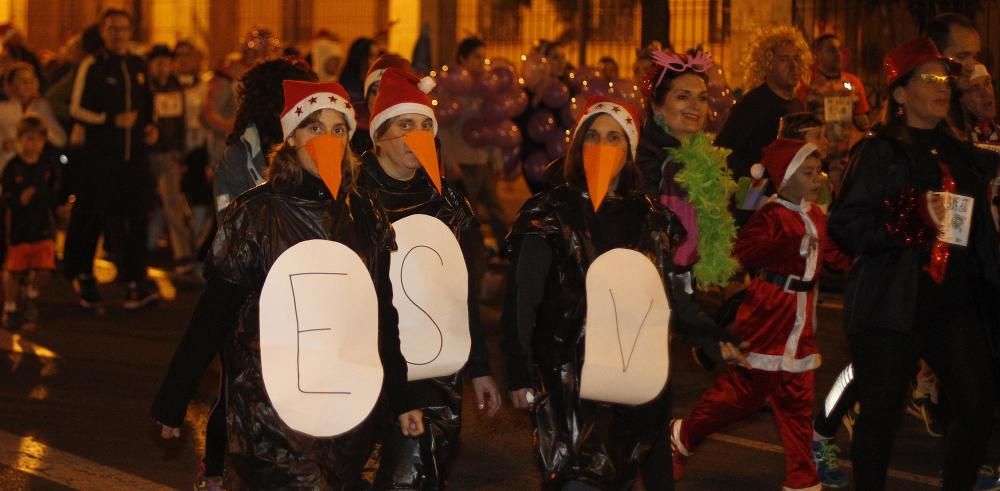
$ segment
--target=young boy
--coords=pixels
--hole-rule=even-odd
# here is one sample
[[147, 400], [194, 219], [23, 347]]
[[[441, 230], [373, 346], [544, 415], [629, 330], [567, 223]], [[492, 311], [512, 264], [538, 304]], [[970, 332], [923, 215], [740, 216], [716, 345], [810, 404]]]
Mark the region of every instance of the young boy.
[[[747, 270], [759, 270], [737, 312], [733, 326], [734, 334], [744, 340], [747, 360], [752, 368], [735, 367], [722, 374], [702, 397], [686, 419], [672, 421], [671, 442], [674, 448], [675, 466], [678, 471], [680, 455], [688, 456], [703, 439], [726, 425], [753, 414], [769, 399], [785, 451], [785, 490], [821, 489], [811, 454], [814, 371], [821, 363], [815, 339], [816, 282], [824, 262], [838, 269], [850, 266], [850, 259], [838, 252], [826, 233], [826, 216], [814, 203], [819, 194], [821, 163], [815, 145], [802, 140], [780, 138], [763, 150], [763, 165], [778, 192], [759, 208], [738, 233], [733, 253]], [[763, 177], [762, 167], [758, 163], [753, 170], [755, 180]]]
[[56, 205], [55, 192], [55, 180], [58, 169], [56, 162], [42, 156], [48, 130], [41, 118], [29, 113], [20, 120], [17, 127], [18, 154], [8, 162], [0, 176], [1, 196], [4, 207], [8, 251], [4, 269], [4, 295], [3, 324], [8, 330], [35, 329], [38, 317], [37, 300], [54, 267], [54, 223], [53, 210]]

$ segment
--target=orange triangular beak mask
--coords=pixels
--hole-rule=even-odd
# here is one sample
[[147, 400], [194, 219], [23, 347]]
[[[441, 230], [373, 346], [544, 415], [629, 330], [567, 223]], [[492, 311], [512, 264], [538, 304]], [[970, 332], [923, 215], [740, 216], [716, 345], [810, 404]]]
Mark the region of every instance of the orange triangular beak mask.
[[306, 143], [306, 149], [316, 166], [322, 179], [333, 198], [337, 198], [342, 179], [342, 164], [345, 151], [345, 144], [343, 140], [332, 135], [327, 134], [314, 137]]
[[433, 133], [429, 131], [414, 131], [403, 136], [404, 142], [410, 150], [416, 157], [440, 194], [441, 192], [441, 177], [434, 137]]
[[583, 167], [590, 197], [595, 211], [599, 208], [609, 189], [611, 182], [624, 166], [625, 162], [625, 148], [618, 146], [614, 146], [599, 144], [588, 144], [583, 146]]

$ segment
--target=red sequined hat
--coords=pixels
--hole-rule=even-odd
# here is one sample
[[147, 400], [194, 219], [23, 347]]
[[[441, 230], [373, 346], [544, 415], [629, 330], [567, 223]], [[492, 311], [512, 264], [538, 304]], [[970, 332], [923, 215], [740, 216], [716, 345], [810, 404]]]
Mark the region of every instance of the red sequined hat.
[[921, 37], [902, 44], [891, 50], [885, 57], [883, 63], [886, 74], [887, 88], [893, 87], [897, 80], [926, 63], [934, 61], [942, 61], [950, 73], [959, 73], [960, 65], [956, 62], [943, 56], [930, 38], [926, 37]]

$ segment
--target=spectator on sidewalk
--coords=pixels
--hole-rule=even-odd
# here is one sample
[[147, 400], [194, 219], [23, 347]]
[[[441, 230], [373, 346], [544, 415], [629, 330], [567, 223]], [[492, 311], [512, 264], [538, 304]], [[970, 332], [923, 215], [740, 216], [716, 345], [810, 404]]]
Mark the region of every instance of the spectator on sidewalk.
[[[448, 149], [443, 154], [445, 167], [448, 173], [463, 184], [468, 198], [474, 208], [486, 210], [482, 216], [489, 225], [495, 239], [499, 243], [506, 237], [508, 229], [508, 220], [499, 202], [497, 191], [497, 184], [504, 169], [500, 149], [494, 145], [471, 146], [462, 136], [462, 128], [469, 119], [476, 116], [482, 100], [473, 95], [458, 97], [466, 115], [451, 124], [443, 126], [440, 136], [442, 147]], [[477, 38], [468, 38], [461, 41], [457, 49], [456, 60], [459, 67], [467, 69], [475, 78], [483, 75], [487, 56], [485, 43]]]

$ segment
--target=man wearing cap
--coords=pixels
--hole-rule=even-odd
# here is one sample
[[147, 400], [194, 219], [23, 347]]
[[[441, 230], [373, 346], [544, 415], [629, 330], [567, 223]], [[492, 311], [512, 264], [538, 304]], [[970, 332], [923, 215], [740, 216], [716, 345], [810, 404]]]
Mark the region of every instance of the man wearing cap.
[[983, 461], [994, 422], [995, 392], [992, 362], [1000, 304], [996, 234], [985, 194], [987, 177], [976, 171], [988, 167], [984, 153], [955, 138], [946, 123], [951, 95], [951, 74], [961, 70], [957, 63], [943, 56], [929, 38], [918, 38], [892, 49], [885, 58], [887, 108], [882, 123], [857, 146], [840, 191], [830, 210], [829, 233], [843, 250], [857, 257], [845, 289], [845, 327], [852, 357], [861, 412], [854, 427], [851, 451], [856, 489], [884, 489], [895, 431], [918, 359], [922, 357], [938, 376], [952, 417], [944, 435], [943, 489], [970, 489], [976, 480], [977, 466]]

